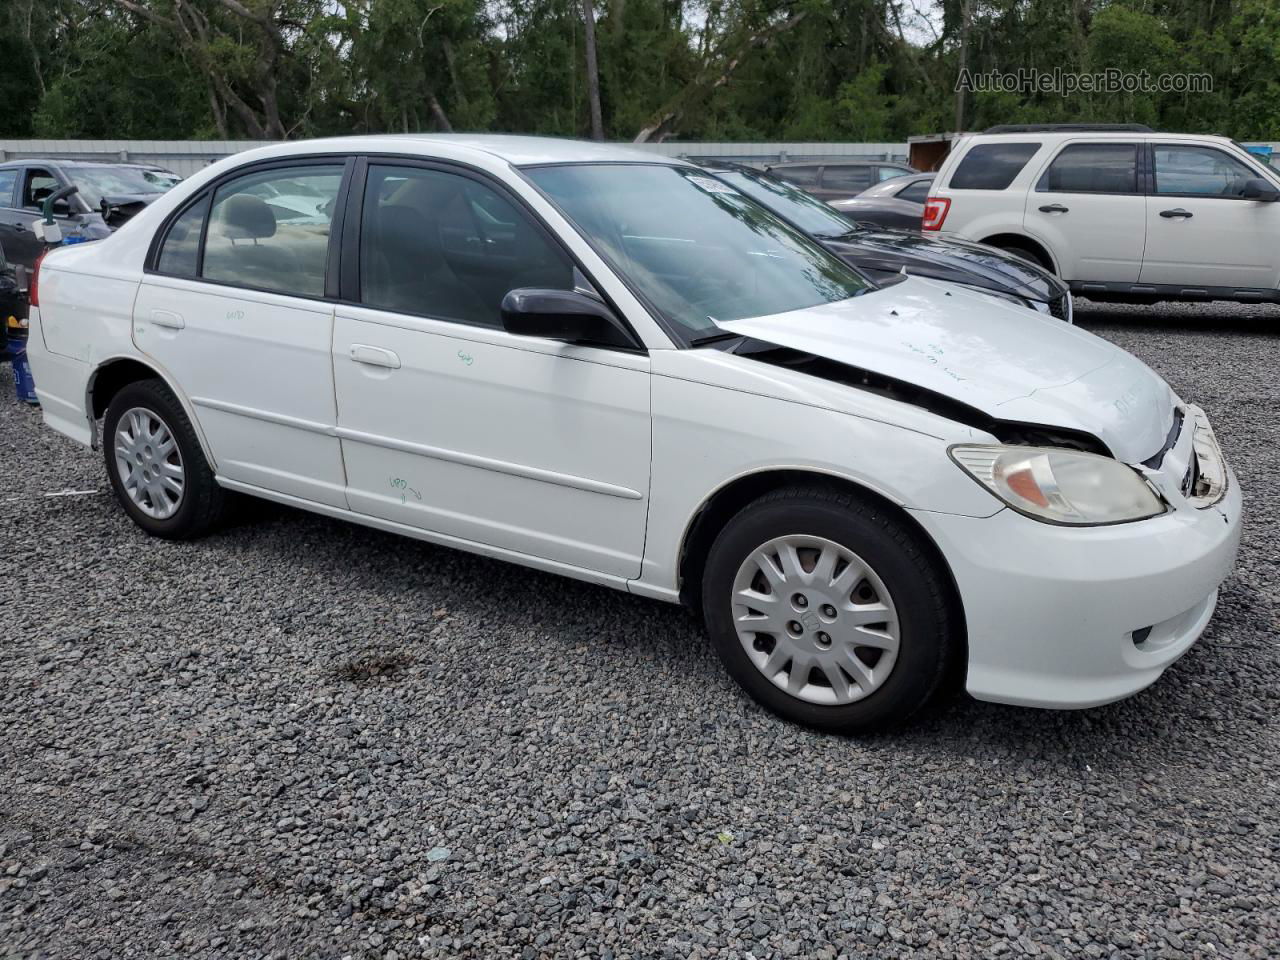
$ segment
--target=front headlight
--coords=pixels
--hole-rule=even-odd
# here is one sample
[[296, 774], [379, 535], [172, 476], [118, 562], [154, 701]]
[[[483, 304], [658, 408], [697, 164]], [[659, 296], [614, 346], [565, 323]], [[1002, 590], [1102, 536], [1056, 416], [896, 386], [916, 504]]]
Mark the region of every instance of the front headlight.
[[1064, 449], [998, 445], [955, 445], [948, 450], [955, 463], [1001, 501], [1027, 516], [1050, 523], [1081, 526], [1119, 523], [1147, 518], [1165, 512], [1166, 507], [1147, 482], [1134, 469], [1118, 461], [1098, 455]]

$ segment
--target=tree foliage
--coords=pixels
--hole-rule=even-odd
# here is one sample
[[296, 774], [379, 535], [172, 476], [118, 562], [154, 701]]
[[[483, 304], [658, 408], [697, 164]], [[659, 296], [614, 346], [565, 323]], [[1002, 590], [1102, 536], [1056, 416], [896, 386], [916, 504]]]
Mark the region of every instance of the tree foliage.
[[[1166, 129], [1225, 133], [1244, 139], [1280, 138], [1280, 0], [0, 0], [1, 135], [100, 138], [274, 138], [410, 130], [496, 130], [585, 136], [591, 133], [594, 93], [604, 136], [614, 139], [744, 139], [893, 141], [954, 127], [958, 109], [965, 128], [1020, 121], [1141, 121]], [[990, 90], [956, 94], [961, 63], [972, 73], [1021, 70], [1209, 75], [1212, 91], [1116, 93]]]

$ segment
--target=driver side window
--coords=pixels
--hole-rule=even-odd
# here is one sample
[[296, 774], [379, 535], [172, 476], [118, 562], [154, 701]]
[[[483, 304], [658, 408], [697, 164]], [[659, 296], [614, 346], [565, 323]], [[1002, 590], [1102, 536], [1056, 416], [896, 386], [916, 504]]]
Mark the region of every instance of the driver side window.
[[1258, 176], [1242, 163], [1215, 149], [1188, 145], [1155, 145], [1154, 152], [1155, 189], [1156, 194], [1195, 195], [1210, 197], [1242, 197], [1246, 182]]
[[438, 170], [406, 166], [370, 164], [363, 202], [360, 247], [361, 302], [370, 307], [494, 328], [501, 327], [500, 303], [510, 290], [523, 287], [574, 290], [574, 265], [515, 205], [493, 189], [472, 178]]

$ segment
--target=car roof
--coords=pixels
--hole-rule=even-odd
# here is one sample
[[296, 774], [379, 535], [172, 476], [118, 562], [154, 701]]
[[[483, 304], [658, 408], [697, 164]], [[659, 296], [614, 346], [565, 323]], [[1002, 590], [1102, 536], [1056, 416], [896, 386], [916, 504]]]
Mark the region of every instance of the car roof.
[[1114, 140], [1128, 142], [1136, 140], [1186, 141], [1232, 143], [1230, 138], [1216, 135], [1130, 130], [1063, 130], [1050, 132], [1010, 132], [965, 134], [967, 142], [984, 141], [994, 141], [1025, 142], [1029, 140], [1040, 142], [1057, 142], [1069, 140]]
[[403, 146], [406, 153], [415, 153], [414, 146], [420, 146], [424, 155], [430, 155], [432, 146], [437, 145], [485, 154], [516, 166], [570, 163], [642, 163], [686, 166], [685, 161], [644, 150], [602, 142], [568, 138], [495, 134], [409, 134], [370, 135], [295, 141], [254, 150], [255, 159], [313, 153], [318, 150], [326, 152], [367, 151], [386, 152], [388, 146]]
[[163, 169], [152, 164], [139, 163], [127, 161], [97, 160], [73, 158], [31, 157], [0, 162], [0, 169], [29, 165], [46, 166], [65, 166], [134, 167], [145, 167], [149, 169]]
[[890, 166], [905, 169], [909, 169], [908, 165], [900, 161], [857, 158], [843, 158], [833, 157], [802, 161], [791, 161], [769, 164], [769, 170], [797, 167], [828, 166]]

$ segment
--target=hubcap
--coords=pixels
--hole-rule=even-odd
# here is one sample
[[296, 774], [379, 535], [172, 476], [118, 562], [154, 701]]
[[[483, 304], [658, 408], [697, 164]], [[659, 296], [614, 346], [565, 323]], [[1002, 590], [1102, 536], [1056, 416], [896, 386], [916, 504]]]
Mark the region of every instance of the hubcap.
[[173, 515], [181, 505], [185, 484], [183, 464], [176, 441], [167, 425], [157, 414], [144, 408], [137, 407], [127, 410], [119, 420], [115, 437], [115, 456], [120, 479], [126, 493], [134, 504], [146, 515], [155, 519], [165, 519]]
[[770, 540], [751, 553], [740, 567], [733, 585], [732, 610], [737, 636], [752, 663], [772, 683], [800, 700], [820, 705], [842, 705], [862, 699], [880, 687], [892, 672], [899, 646], [899, 620], [891, 596], [878, 574], [847, 547], [819, 537], [795, 535]]

